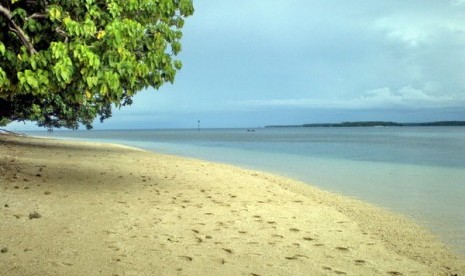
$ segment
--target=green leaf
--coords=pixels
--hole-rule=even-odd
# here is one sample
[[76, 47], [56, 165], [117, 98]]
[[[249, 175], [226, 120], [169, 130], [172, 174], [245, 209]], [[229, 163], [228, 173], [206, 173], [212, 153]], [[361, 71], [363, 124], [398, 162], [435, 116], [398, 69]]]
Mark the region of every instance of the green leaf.
[[69, 82], [71, 77], [69, 70], [64, 69], [60, 71], [60, 75], [62, 79], [65, 83]]
[[176, 60], [176, 62], [175, 60], [173, 64], [175, 68], [175, 69], [180, 70], [182, 67], [182, 62], [178, 60]]
[[181, 15], [186, 16], [192, 15], [193, 11], [194, 13], [194, 9], [193, 5], [192, 0], [181, 0], [179, 5], [180, 7], [180, 9]]
[[52, 21], [59, 20], [61, 19], [61, 15], [62, 15], [61, 11], [59, 7], [55, 5], [51, 5], [49, 9], [49, 14], [50, 18]]
[[37, 79], [33, 76], [31, 75], [27, 75], [26, 78], [27, 83], [34, 89], [37, 89], [38, 87], [38, 83]]
[[50, 81], [49, 83], [49, 76], [48, 72], [42, 70], [38, 70], [39, 76], [38, 74], [39, 80], [39, 82], [44, 85], [46, 86], [49, 85]]
[[13, 10], [11, 14], [12, 14], [12, 18], [13, 17], [25, 18], [27, 15], [27, 14], [26, 10], [25, 10], [21, 8], [17, 8]]
[[33, 58], [31, 58], [30, 61], [31, 66], [33, 70], [36, 70], [37, 68], [37, 63], [35, 59]]
[[172, 48], [173, 54], [176, 55], [181, 51], [181, 45], [180, 43], [176, 41], [177, 42], [173, 42], [171, 46]]
[[7, 77], [6, 73], [3, 69], [3, 68], [0, 67], [0, 87], [5, 87], [9, 85], [10, 85], [10, 81]]
[[26, 80], [25, 75], [24, 77], [24, 72], [18, 72], [17, 75], [18, 79], [20, 84], [25, 84]]
[[102, 84], [100, 88], [100, 95], [105, 96], [106, 96], [108, 92], [108, 88], [106, 84]]
[[0, 53], [2, 56], [5, 55], [6, 49], [4, 44], [0, 41]]
[[98, 84], [98, 78], [93, 76], [92, 77], [88, 77], [86, 78], [87, 86], [90, 88], [92, 88]]

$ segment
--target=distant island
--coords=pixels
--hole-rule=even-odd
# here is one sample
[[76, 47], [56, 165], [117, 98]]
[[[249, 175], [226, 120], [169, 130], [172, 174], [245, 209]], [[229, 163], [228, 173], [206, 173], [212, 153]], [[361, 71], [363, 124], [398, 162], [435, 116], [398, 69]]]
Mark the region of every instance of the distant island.
[[416, 126], [420, 127], [437, 126], [465, 126], [465, 121], [439, 121], [433, 122], [411, 123], [402, 123], [386, 121], [358, 121], [354, 122], [330, 123], [317, 123], [313, 124], [293, 125], [276, 125], [264, 126], [267, 128], [297, 127], [409, 127]]

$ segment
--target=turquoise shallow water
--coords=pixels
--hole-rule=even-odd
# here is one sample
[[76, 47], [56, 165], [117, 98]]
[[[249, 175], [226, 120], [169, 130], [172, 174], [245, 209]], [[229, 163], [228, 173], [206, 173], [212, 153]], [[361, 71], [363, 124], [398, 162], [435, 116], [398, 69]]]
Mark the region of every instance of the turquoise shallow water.
[[129, 130], [107, 131], [57, 131], [53, 133], [39, 132], [30, 132], [31, 135], [99, 141], [115, 142], [161, 152], [174, 154], [233, 164], [253, 169], [273, 172], [309, 183], [324, 189], [337, 192], [367, 201], [405, 215], [415, 220], [437, 234], [457, 252], [465, 255], [465, 127], [394, 127], [392, 128], [283, 128], [257, 129], [253, 131], [241, 129], [181, 130]]

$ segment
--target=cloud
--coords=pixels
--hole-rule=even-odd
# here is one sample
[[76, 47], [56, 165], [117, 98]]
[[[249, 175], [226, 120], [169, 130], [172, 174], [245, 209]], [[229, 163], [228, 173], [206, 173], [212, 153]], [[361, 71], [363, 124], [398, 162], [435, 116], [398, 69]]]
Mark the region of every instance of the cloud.
[[[373, 30], [383, 33], [389, 40], [396, 41], [403, 43], [409, 47], [415, 47], [433, 42], [440, 36], [446, 33], [464, 33], [465, 27], [462, 22], [464, 14], [463, 6], [465, 2], [464, 0], [456, 0], [448, 3], [444, 1], [431, 1], [416, 3], [412, 0], [412, 4], [405, 4], [402, 8], [382, 15], [374, 19], [372, 26]], [[460, 40], [460, 37], [455, 38]]]
[[326, 109], [375, 109], [379, 108], [386, 109], [398, 108], [405, 109], [436, 108], [444, 108], [457, 107], [465, 105], [465, 94], [432, 95], [423, 90], [414, 88], [409, 86], [405, 86], [397, 90], [392, 90], [391, 88], [383, 87], [370, 90], [364, 92], [360, 96], [346, 99], [340, 98], [297, 98], [281, 99], [251, 100], [230, 102], [231, 105], [254, 107], [266, 107], [271, 108], [290, 107], [303, 108]]
[[393, 107], [416, 108], [437, 108], [454, 107], [462, 105], [465, 103], [465, 94], [461, 94], [435, 95], [428, 93], [423, 90], [414, 88], [409, 86], [406, 86], [396, 91], [385, 87], [372, 90], [366, 92], [360, 97], [352, 102], [357, 103], [361, 108], [366, 107]]
[[451, 3], [452, 5], [457, 6], [465, 5], [465, 0], [452, 0]]

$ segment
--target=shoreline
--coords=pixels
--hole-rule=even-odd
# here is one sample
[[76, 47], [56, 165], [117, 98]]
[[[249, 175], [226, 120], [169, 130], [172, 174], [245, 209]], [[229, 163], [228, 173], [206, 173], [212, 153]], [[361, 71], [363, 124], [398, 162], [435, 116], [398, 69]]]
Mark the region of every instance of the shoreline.
[[[1, 202], [0, 246], [8, 251], [0, 254], [0, 271], [7, 271], [12, 275], [43, 275], [95, 273], [100, 269], [103, 275], [122, 274], [143, 275], [155, 271], [181, 275], [199, 275], [213, 273], [225, 273], [235, 275], [280, 275], [285, 274], [306, 275], [310, 272], [319, 275], [335, 274], [394, 275], [451, 275], [465, 271], [464, 258], [450, 252], [445, 245], [425, 229], [402, 217], [366, 203], [340, 195], [324, 191], [304, 183], [266, 173], [244, 169], [228, 165], [150, 152], [113, 144], [15, 137], [0, 134]], [[29, 219], [28, 214], [39, 213], [41, 218]]]
[[[442, 168], [449, 171], [438, 171], [434, 165], [402, 164], [355, 160], [336, 161], [329, 158], [315, 157], [305, 157], [292, 165], [288, 165], [297, 160], [287, 160], [283, 162], [281, 156], [277, 158], [273, 155], [265, 152], [250, 152], [246, 155], [238, 153], [241, 149], [234, 148], [206, 148], [188, 144], [163, 144], [159, 146], [152, 144], [140, 144], [132, 140], [114, 140], [106, 138], [86, 138], [87, 135], [75, 137], [53, 136], [36, 136], [64, 140], [110, 143], [118, 143], [158, 153], [162, 153], [230, 165], [253, 170], [266, 172], [306, 183], [321, 189], [354, 198], [403, 216], [425, 228], [443, 241], [456, 255], [465, 256], [465, 228], [463, 222], [463, 215], [459, 206], [463, 207], [463, 201], [458, 200], [461, 194], [461, 190], [455, 188], [455, 193], [449, 190], [443, 195], [444, 189], [438, 184], [443, 182], [455, 185], [460, 185], [457, 180], [465, 177], [463, 172], [455, 171], [456, 168]], [[372, 191], [371, 184], [364, 187], [362, 183], [372, 183], [377, 182], [378, 191]], [[421, 187], [430, 187], [431, 200], [423, 200], [429, 193]], [[415, 190], [413, 183], [421, 184], [420, 190]], [[417, 175], [414, 179], [404, 179]], [[395, 177], [389, 174], [396, 171]], [[411, 188], [405, 190], [404, 185]], [[326, 168], [332, 168], [333, 172]], [[453, 205], [454, 199], [457, 205]]]

